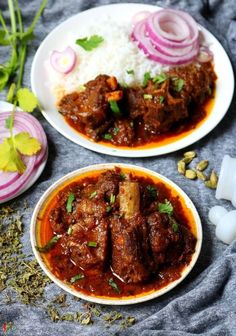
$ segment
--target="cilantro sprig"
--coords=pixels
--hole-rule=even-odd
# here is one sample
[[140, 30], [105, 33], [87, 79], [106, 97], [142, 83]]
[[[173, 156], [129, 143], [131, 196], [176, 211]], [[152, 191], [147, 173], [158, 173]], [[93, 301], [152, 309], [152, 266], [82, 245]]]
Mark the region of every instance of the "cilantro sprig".
[[78, 39], [76, 40], [76, 44], [83, 48], [83, 49], [87, 51], [91, 51], [99, 46], [104, 40], [102, 36], [96, 35], [91, 35], [93, 36]]
[[2, 29], [0, 29], [0, 46], [6, 46], [12, 50], [9, 53], [10, 56], [6, 63], [0, 65], [0, 92], [10, 84], [6, 100], [14, 105], [11, 115], [5, 120], [5, 126], [9, 131], [9, 137], [4, 138], [2, 143], [0, 145], [0, 169], [6, 171], [24, 173], [26, 167], [22, 159], [22, 155], [26, 155], [30, 156], [36, 154], [41, 149], [41, 145], [37, 139], [32, 137], [27, 132], [23, 132], [13, 135], [15, 112], [17, 105], [26, 112], [31, 112], [39, 105], [36, 97], [28, 88], [21, 88], [28, 43], [34, 38], [33, 32], [38, 21], [47, 3], [47, 0], [42, 0], [41, 4], [29, 28], [25, 32], [23, 24], [21, 11], [19, 5], [18, 0], [8, 0], [8, 5], [10, 17], [11, 29], [8, 29], [7, 25], [1, 11], [0, 12], [0, 24]]

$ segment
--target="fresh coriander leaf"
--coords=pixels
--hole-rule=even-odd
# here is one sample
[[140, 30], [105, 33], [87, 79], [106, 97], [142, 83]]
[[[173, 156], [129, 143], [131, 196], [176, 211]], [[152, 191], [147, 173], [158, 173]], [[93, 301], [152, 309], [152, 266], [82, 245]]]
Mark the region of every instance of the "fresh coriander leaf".
[[98, 244], [96, 243], [98, 242], [90, 241], [87, 243], [87, 246], [92, 247], [97, 247]]
[[112, 111], [115, 115], [120, 116], [121, 114], [121, 112], [117, 102], [113, 100], [111, 100], [109, 101], [110, 107]]
[[149, 185], [148, 184], [147, 189], [149, 193], [152, 198], [156, 198], [157, 194], [157, 192], [156, 187], [152, 186], [153, 185]]
[[53, 236], [43, 247], [35, 246], [36, 250], [42, 253], [48, 252], [50, 249], [54, 247], [54, 246], [60, 238], [62, 236], [57, 235], [55, 236]]
[[165, 98], [163, 97], [165, 96], [159, 96], [159, 100], [161, 104], [163, 103]]
[[12, 103], [15, 95], [15, 91], [16, 85], [15, 83], [12, 83], [8, 91], [7, 96], [7, 102], [8, 102]]
[[102, 37], [98, 35], [92, 35], [92, 36], [79, 39], [76, 40], [76, 44], [83, 48], [84, 50], [89, 51], [90, 51], [96, 48], [104, 41], [103, 37]]
[[116, 135], [117, 135], [120, 129], [116, 127], [113, 129], [113, 134]]
[[18, 172], [21, 174], [25, 171], [26, 167], [19, 154], [14, 147], [11, 139], [9, 138], [5, 138], [2, 144], [0, 144], [0, 170], [5, 171], [14, 172]]
[[145, 100], [150, 100], [154, 97], [150, 94], [144, 94], [143, 97]]
[[26, 88], [23, 88], [18, 90], [16, 95], [20, 108], [26, 112], [33, 112], [34, 109], [38, 107], [38, 102], [37, 98], [30, 90]]
[[112, 194], [110, 196], [110, 204], [114, 204], [116, 199], [116, 196]]
[[112, 278], [111, 277], [108, 281], [108, 283], [113, 289], [115, 291], [118, 293], [120, 293], [120, 289], [119, 288]]
[[148, 83], [148, 82], [151, 78], [151, 76], [150, 72], [146, 72], [144, 75], [143, 83], [143, 87], [146, 87]]
[[67, 234], [70, 235], [73, 233], [73, 229], [72, 226], [69, 226], [68, 231], [67, 229]]
[[184, 79], [178, 78], [174, 80], [174, 89], [175, 91], [180, 92], [185, 84], [185, 81], [183, 80]]
[[95, 191], [91, 193], [89, 198], [92, 199], [97, 195], [97, 191]]
[[30, 136], [29, 133], [25, 132], [20, 132], [22, 133], [19, 133], [13, 137], [13, 140], [15, 147], [21, 154], [26, 155], [33, 155], [37, 153], [38, 153], [41, 148], [41, 144], [40, 143], [37, 139]]
[[13, 126], [13, 117], [11, 114], [5, 121], [5, 127], [9, 129], [11, 129]]
[[110, 212], [112, 208], [110, 205], [106, 207], [106, 212]]
[[72, 206], [74, 199], [75, 201], [75, 197], [74, 193], [70, 192], [70, 193], [67, 199], [66, 209], [68, 213], [71, 213], [72, 211]]
[[83, 279], [85, 277], [84, 274], [83, 274], [80, 273], [76, 275], [70, 279], [70, 283], [72, 283], [72, 284], [78, 281], [79, 280]]
[[107, 140], [111, 140], [112, 139], [112, 135], [108, 133], [107, 133], [103, 135], [103, 138]]
[[120, 178], [123, 180], [127, 179], [126, 178], [126, 174], [122, 172], [120, 174]]
[[126, 72], [128, 73], [126, 74], [133, 75], [134, 75], [134, 70], [130, 69], [132, 70], [127, 70]]
[[172, 224], [172, 229], [174, 233], [177, 233], [179, 229], [179, 227], [177, 223], [178, 222], [173, 221], [175, 222]]
[[160, 84], [164, 82], [165, 80], [166, 82], [167, 76], [165, 73], [162, 73], [158, 75], [153, 78], [153, 82], [157, 84]]
[[171, 203], [171, 202], [166, 199], [165, 198], [165, 203], [159, 203], [158, 205], [158, 209], [160, 213], [167, 213], [165, 214], [172, 215], [173, 213], [173, 207]]

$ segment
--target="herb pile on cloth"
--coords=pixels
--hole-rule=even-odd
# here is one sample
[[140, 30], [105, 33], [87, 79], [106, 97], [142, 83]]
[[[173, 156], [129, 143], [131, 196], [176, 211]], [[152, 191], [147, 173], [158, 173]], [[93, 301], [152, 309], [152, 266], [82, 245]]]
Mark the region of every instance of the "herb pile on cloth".
[[39, 299], [43, 298], [45, 286], [50, 282], [49, 278], [43, 274], [36, 260], [29, 260], [30, 256], [26, 256], [23, 252], [21, 240], [23, 233], [23, 229], [22, 216], [12, 207], [9, 206], [0, 208], [0, 292], [6, 290], [5, 301], [7, 303], [12, 303], [12, 298], [7, 289], [12, 288], [22, 303], [27, 304], [34, 303]]
[[0, 169], [3, 171], [17, 172], [21, 174], [25, 171], [26, 167], [22, 159], [22, 155], [27, 155], [29, 156], [37, 154], [41, 148], [40, 142], [35, 138], [31, 137], [28, 132], [22, 132], [15, 135], [13, 134], [15, 111], [17, 105], [25, 111], [28, 112], [32, 112], [38, 105], [37, 99], [29, 89], [25, 88], [21, 88], [22, 81], [27, 50], [27, 46], [34, 37], [33, 33], [36, 25], [47, 3], [47, 0], [43, 0], [29, 28], [25, 31], [22, 19], [21, 11], [19, 5], [18, 0], [8, 0], [8, 5], [10, 16], [11, 27], [9, 30], [1, 11], [0, 12], [0, 46], [4, 46], [10, 49], [9, 58], [4, 64], [0, 64], [0, 91], [10, 86], [7, 96], [7, 101], [14, 105], [11, 115], [5, 120], [5, 126], [9, 131], [9, 137], [5, 137], [0, 145]]

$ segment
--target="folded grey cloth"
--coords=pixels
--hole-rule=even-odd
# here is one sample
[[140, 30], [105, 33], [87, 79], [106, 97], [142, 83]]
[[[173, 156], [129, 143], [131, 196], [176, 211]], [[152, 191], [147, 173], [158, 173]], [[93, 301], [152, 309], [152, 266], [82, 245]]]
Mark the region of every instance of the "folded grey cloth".
[[[113, 162], [119, 162], [132, 163], [152, 169], [164, 175], [172, 180], [185, 190], [196, 205], [202, 220], [204, 238], [202, 251], [196, 265], [188, 277], [177, 287], [161, 297], [143, 304], [114, 308], [120, 311], [126, 316], [131, 315], [136, 317], [136, 324], [127, 330], [121, 331], [119, 321], [107, 328], [103, 320], [98, 318], [93, 325], [83, 326], [74, 322], [63, 322], [53, 323], [45, 312], [45, 302], [40, 306], [25, 306], [18, 302], [10, 305], [3, 304], [4, 290], [0, 295], [0, 335], [4, 335], [3, 324], [10, 321], [14, 323], [14, 328], [7, 335], [39, 336], [116, 335], [163, 335], [186, 336], [193, 335], [236, 336], [236, 241], [228, 247], [215, 239], [214, 226], [209, 223], [207, 215], [210, 207], [217, 204], [221, 204], [231, 209], [229, 202], [215, 200], [214, 191], [208, 189], [199, 181], [190, 181], [185, 179], [177, 173], [176, 163], [182, 155], [182, 151], [154, 158], [132, 159], [112, 157], [89, 151], [69, 141], [52, 128], [40, 114], [36, 115], [46, 131], [49, 144], [49, 158], [44, 172], [35, 185], [17, 199], [17, 205], [22, 208], [25, 200], [29, 203], [29, 210], [25, 211], [24, 219], [26, 230], [23, 241], [25, 253], [32, 253], [29, 238], [29, 229], [32, 212], [38, 200], [42, 194], [52, 183], [65, 174], [78, 168], [96, 163]], [[212, 32], [225, 47], [234, 65], [236, 64], [236, 0], [217, 0], [205, 1], [173, 0], [153, 1], [142, 2], [167, 7], [169, 6], [185, 10], [193, 15], [196, 20]], [[24, 85], [30, 87], [30, 70], [33, 57], [39, 45], [45, 36], [62, 21], [81, 11], [96, 6], [124, 1], [94, 0], [83, 1], [77, 0], [49, 0], [48, 5], [35, 31], [36, 38], [30, 46], [25, 70]], [[236, 129], [236, 107], [235, 99], [223, 121], [207, 136], [189, 148], [197, 151], [200, 159], [210, 159], [210, 168], [219, 171], [224, 153], [236, 157], [235, 139]], [[19, 0], [23, 13], [23, 18], [26, 26], [30, 23], [39, 4], [40, 0]], [[47, 300], [62, 292], [56, 285], [52, 284], [47, 286], [46, 295]], [[81, 310], [83, 302], [76, 302], [69, 296], [70, 306], [67, 311], [74, 311]], [[7, 9], [7, 1], [1, 1], [0, 6], [4, 16], [8, 16]], [[6, 55], [4, 49], [0, 49], [0, 55], [1, 63]], [[102, 311], [109, 312], [115, 307], [104, 307]], [[0, 99], [4, 99], [6, 92], [0, 93]]]

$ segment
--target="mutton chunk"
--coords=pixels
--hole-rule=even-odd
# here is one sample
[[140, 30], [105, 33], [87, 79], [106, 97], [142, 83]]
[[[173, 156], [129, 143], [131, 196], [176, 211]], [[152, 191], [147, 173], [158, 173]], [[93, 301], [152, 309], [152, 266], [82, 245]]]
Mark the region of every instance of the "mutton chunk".
[[140, 196], [138, 183], [136, 182], [125, 181], [120, 183], [119, 189], [120, 211], [121, 216], [114, 216], [111, 220], [112, 257], [112, 269], [115, 274], [126, 283], [136, 283], [144, 281], [148, 279], [150, 275], [148, 264], [148, 237], [146, 223], [143, 217], [139, 212], [139, 202]]
[[142, 282], [148, 279], [150, 275], [149, 269], [145, 262], [145, 255], [144, 250], [148, 248], [145, 244], [147, 243], [146, 236], [147, 238], [145, 221], [143, 219], [139, 214], [135, 214], [133, 218], [128, 220], [123, 218], [115, 217], [111, 221], [111, 228], [112, 250], [112, 265], [111, 263], [112, 270], [120, 279], [127, 283], [137, 283]]
[[97, 129], [98, 133], [101, 133], [100, 127], [104, 131], [104, 125], [106, 125], [105, 129], [109, 127], [109, 100], [118, 93], [120, 93], [119, 87], [115, 77], [111, 77], [106, 75], [99, 75], [94, 79], [85, 84], [85, 90], [81, 92], [74, 92], [70, 94], [65, 95], [61, 100], [58, 105], [59, 112], [66, 116], [71, 118], [74, 122], [78, 121], [85, 125], [85, 130], [88, 135], [95, 137], [97, 135], [93, 132]]
[[70, 256], [72, 262], [83, 269], [92, 269], [94, 266], [98, 269], [104, 269], [106, 264], [108, 253], [108, 232], [109, 220], [106, 214], [106, 203], [100, 199], [89, 199], [83, 198], [76, 206], [75, 212], [76, 211], [78, 220], [75, 224], [70, 226], [72, 232], [64, 238], [62, 243], [67, 252]]
[[[106, 219], [100, 219], [99, 221], [95, 221], [93, 228], [89, 228], [86, 222], [81, 219], [76, 224], [72, 226], [72, 235], [64, 237], [62, 244], [70, 256], [70, 260], [76, 265], [85, 270], [96, 268], [101, 270], [105, 268], [107, 258], [108, 248], [108, 229], [109, 221]], [[91, 243], [94, 246], [90, 246]]]

